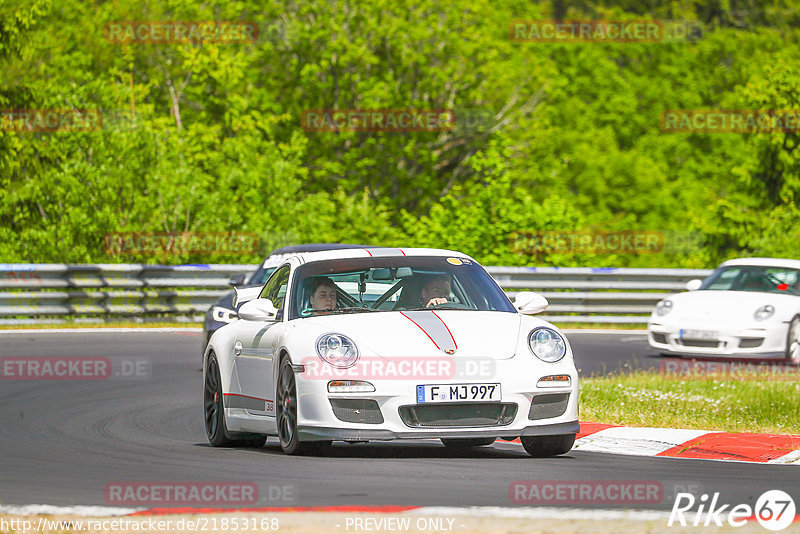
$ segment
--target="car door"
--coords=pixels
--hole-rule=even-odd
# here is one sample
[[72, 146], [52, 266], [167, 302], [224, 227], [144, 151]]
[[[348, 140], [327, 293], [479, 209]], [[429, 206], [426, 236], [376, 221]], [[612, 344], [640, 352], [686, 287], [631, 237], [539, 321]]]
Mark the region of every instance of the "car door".
[[283, 326], [284, 305], [290, 272], [290, 265], [284, 265], [276, 270], [266, 283], [259, 298], [270, 299], [278, 310], [276, 321], [266, 322], [247, 321], [239, 331], [237, 339], [242, 345], [241, 353], [234, 356], [241, 394], [238, 402], [250, 415], [274, 416], [273, 359], [276, 341]]

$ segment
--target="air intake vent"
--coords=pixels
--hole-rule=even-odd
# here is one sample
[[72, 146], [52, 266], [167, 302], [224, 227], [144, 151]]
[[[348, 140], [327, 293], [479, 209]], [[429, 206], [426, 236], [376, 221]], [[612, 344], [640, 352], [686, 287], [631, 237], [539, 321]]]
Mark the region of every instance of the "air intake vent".
[[384, 422], [384, 418], [376, 401], [371, 399], [329, 399], [335, 416], [341, 421], [353, 423], [374, 424], [380, 424]]
[[719, 348], [719, 341], [715, 340], [703, 340], [683, 339], [680, 343], [684, 346], [694, 347], [711, 348]]
[[761, 346], [765, 338], [742, 338], [739, 343], [739, 348], [755, 348]]
[[399, 408], [400, 417], [408, 427], [464, 427], [487, 426], [500, 426], [512, 424], [518, 408], [515, 403], [443, 403], [441, 404], [420, 404], [405, 406]]
[[566, 411], [570, 394], [568, 393], [562, 393], [558, 394], [534, 395], [528, 415], [529, 420], [537, 420], [557, 417], [563, 415]]

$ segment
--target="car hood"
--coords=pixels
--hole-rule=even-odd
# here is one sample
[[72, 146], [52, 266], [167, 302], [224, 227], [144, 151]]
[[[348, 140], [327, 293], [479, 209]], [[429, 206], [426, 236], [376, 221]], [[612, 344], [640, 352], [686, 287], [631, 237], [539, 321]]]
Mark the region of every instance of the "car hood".
[[668, 297], [673, 303], [673, 310], [664, 317], [653, 315], [653, 321], [696, 320], [712, 320], [718, 321], [738, 320], [751, 320], [759, 307], [769, 304], [777, 308], [773, 318], [783, 316], [782, 310], [797, 309], [800, 304], [799, 296], [747, 291], [698, 290], [678, 294]]
[[348, 336], [357, 344], [362, 355], [375, 355], [390, 359], [406, 357], [438, 357], [452, 349], [454, 357], [472, 358], [507, 359], [514, 356], [517, 347], [521, 320], [519, 314], [504, 312], [490, 312], [459, 310], [424, 311], [382, 312], [310, 317], [303, 320], [306, 325], [313, 325], [322, 332], [335, 332]]

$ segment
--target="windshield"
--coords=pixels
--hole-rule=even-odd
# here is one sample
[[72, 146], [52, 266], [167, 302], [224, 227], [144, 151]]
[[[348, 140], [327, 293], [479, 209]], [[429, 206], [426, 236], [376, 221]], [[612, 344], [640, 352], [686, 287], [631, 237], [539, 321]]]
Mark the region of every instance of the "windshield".
[[451, 257], [382, 257], [324, 261], [307, 264], [296, 270], [289, 319], [324, 314], [365, 313], [417, 310], [421, 309], [517, 312], [503, 292], [483, 268], [467, 258]]
[[718, 269], [708, 278], [704, 281], [700, 289], [708, 290], [751, 291], [800, 295], [800, 271], [789, 268], [761, 266], [731, 266]]

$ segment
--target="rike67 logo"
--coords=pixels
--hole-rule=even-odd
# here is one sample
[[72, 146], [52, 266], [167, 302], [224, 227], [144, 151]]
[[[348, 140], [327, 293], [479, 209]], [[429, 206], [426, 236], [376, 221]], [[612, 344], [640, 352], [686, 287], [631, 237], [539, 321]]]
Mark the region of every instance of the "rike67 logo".
[[[672, 526], [676, 520], [683, 526], [687, 526], [687, 520], [694, 526], [722, 526], [725, 521], [732, 527], [741, 527], [754, 517], [762, 527], [772, 531], [782, 530], [791, 524], [795, 518], [796, 508], [792, 497], [782, 490], [768, 490], [758, 498], [754, 508], [747, 504], [739, 504], [728, 510], [730, 504], [718, 505], [719, 493], [714, 493], [710, 501], [708, 494], [702, 494], [697, 502], [692, 493], [678, 493], [668, 521], [668, 526]], [[691, 513], [696, 503], [698, 511]]]

